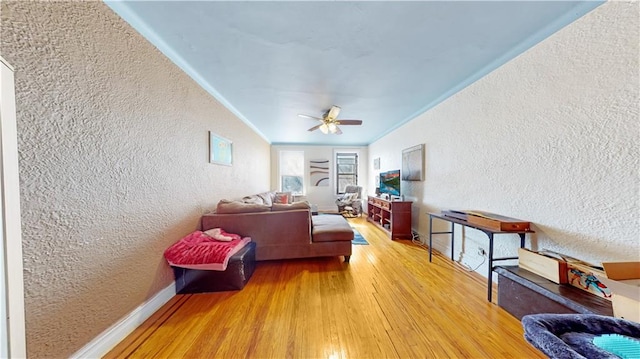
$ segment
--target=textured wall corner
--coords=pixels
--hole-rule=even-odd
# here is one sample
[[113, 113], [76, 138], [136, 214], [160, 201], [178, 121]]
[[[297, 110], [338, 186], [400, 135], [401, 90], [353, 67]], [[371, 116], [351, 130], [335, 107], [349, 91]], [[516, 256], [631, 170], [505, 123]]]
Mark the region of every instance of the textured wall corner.
[[[69, 356], [172, 281], [172, 274], [163, 257], [163, 250], [184, 235], [195, 230], [201, 213], [214, 207], [218, 200], [270, 189], [270, 145], [209, 95], [101, 2], [41, 2], [3, 1], [1, 11], [0, 52], [16, 67], [16, 86], [25, 280], [28, 357], [36, 358]], [[234, 141], [234, 167], [208, 164], [208, 133], [209, 129]]]
[[[451, 208], [484, 210], [530, 221], [535, 224], [537, 247], [560, 251], [590, 261], [639, 259], [640, 253], [640, 179], [638, 171], [640, 167], [639, 74], [639, 11], [637, 3], [607, 2], [516, 58], [391, 134], [371, 145], [369, 155], [400, 167], [399, 154], [403, 148], [420, 143], [426, 143], [426, 181], [405, 195], [419, 197], [419, 225], [421, 233], [428, 233], [428, 211]], [[478, 245], [487, 247], [489, 241], [482, 233], [466, 230], [469, 239], [475, 242], [466, 244], [465, 259], [472, 265], [482, 262], [476, 253]], [[507, 237], [497, 242], [498, 255], [514, 255], [519, 240]], [[443, 236], [436, 242], [443, 253], [450, 253]], [[457, 241], [456, 256], [462, 252]]]

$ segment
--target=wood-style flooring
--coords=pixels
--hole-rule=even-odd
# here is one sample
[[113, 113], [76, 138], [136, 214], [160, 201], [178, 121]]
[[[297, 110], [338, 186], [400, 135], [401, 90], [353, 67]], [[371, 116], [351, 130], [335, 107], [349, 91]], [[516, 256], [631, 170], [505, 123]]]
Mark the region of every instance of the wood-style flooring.
[[432, 263], [428, 263], [428, 250], [407, 240], [392, 241], [379, 229], [370, 224], [363, 218], [348, 219], [371, 245], [354, 245], [350, 263], [344, 263], [342, 257], [259, 262], [249, 283], [240, 291], [185, 295], [178, 295], [111, 351], [105, 358], [545, 358], [524, 340], [520, 322], [495, 304], [486, 301], [486, 279], [474, 273], [469, 273], [446, 257], [436, 254]]

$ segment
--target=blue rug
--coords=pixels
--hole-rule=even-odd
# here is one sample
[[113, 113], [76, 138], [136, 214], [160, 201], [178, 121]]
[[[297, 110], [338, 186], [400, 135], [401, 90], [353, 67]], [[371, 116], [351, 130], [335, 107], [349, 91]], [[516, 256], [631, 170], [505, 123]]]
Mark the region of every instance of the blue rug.
[[368, 243], [360, 233], [355, 229], [353, 229], [354, 235], [354, 239], [352, 240], [352, 244], [355, 245], [368, 245]]

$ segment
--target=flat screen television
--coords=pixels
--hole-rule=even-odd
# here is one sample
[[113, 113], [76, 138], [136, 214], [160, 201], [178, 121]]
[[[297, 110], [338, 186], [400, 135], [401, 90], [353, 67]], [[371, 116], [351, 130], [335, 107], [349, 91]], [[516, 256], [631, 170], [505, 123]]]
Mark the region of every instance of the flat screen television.
[[380, 193], [384, 193], [396, 196], [400, 196], [401, 192], [401, 186], [400, 188], [401, 183], [400, 170], [393, 170], [389, 171], [380, 173]]

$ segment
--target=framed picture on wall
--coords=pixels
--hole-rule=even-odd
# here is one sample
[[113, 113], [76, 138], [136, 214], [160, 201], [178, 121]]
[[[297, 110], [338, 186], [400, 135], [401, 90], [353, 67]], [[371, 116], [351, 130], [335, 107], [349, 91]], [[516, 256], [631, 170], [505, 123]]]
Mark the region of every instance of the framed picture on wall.
[[403, 150], [402, 153], [402, 180], [407, 181], [424, 181], [424, 144], [420, 144]]
[[309, 169], [311, 186], [322, 187], [329, 187], [329, 160], [325, 159], [321, 159], [317, 160], [309, 160]]
[[218, 164], [221, 165], [232, 166], [233, 160], [233, 146], [232, 141], [220, 136], [213, 133], [214, 132], [209, 132], [210, 148], [210, 163]]

